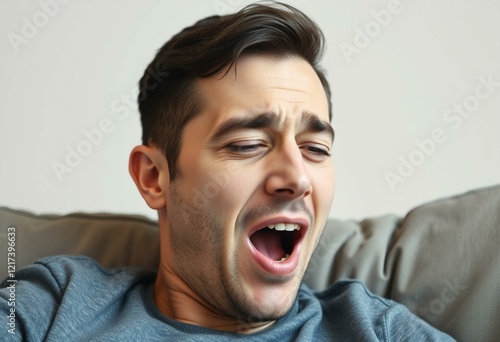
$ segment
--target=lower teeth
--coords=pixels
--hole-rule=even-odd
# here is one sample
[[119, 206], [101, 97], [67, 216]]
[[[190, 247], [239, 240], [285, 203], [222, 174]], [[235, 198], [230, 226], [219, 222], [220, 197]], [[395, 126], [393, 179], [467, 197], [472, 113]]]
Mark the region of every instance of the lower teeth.
[[281, 262], [286, 260], [291, 256], [289, 254], [285, 254], [285, 256], [280, 260], [278, 261]]

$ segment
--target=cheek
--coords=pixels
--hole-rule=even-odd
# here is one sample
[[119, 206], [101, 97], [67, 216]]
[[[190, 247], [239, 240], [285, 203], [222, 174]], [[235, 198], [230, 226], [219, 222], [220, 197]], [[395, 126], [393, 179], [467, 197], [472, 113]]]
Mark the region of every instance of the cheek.
[[213, 187], [214, 191], [214, 199], [221, 204], [225, 216], [228, 216], [228, 219], [232, 219], [236, 220], [242, 209], [253, 193], [255, 186], [253, 185], [255, 178], [241, 166], [233, 162], [229, 167], [214, 173], [210, 174], [210, 183]]
[[313, 184], [313, 199], [315, 206], [316, 211], [316, 215], [321, 217], [328, 216], [333, 200], [334, 195], [335, 183], [335, 178], [333, 166], [333, 163], [323, 169], [319, 169], [313, 170], [312, 174]]
[[193, 180], [192, 185], [195, 201], [204, 206], [210, 207], [214, 214], [219, 214], [223, 217], [231, 216], [238, 213], [231, 213], [232, 208], [235, 211], [245, 203], [248, 198], [252, 181], [248, 172], [241, 164], [234, 162], [220, 164], [212, 162], [206, 163], [205, 167], [199, 167], [200, 172], [190, 174], [189, 178]]

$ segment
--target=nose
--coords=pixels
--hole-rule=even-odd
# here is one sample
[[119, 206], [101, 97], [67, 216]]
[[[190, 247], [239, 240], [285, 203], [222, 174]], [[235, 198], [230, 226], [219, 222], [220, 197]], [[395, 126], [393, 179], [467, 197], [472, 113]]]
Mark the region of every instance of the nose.
[[305, 162], [302, 154], [294, 139], [293, 141], [283, 145], [273, 153], [272, 158], [269, 158], [269, 172], [266, 179], [265, 189], [267, 193], [273, 196], [278, 196], [285, 198], [292, 199], [309, 196], [312, 192], [312, 186], [310, 176], [307, 170]]

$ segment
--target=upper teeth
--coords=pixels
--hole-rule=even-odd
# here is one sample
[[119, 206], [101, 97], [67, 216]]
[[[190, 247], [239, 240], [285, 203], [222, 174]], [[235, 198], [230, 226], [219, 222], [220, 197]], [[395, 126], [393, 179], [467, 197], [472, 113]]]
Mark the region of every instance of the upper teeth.
[[300, 226], [299, 224], [289, 223], [274, 223], [276, 224], [271, 224], [267, 226], [268, 228], [277, 230], [278, 231], [289, 231], [300, 230]]

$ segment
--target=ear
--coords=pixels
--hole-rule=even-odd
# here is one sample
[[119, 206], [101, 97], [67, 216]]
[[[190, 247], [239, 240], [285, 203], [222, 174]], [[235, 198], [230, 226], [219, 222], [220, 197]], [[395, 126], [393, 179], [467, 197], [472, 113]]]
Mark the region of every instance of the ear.
[[169, 181], [169, 175], [167, 162], [163, 154], [156, 148], [143, 145], [138, 145], [131, 151], [129, 162], [129, 172], [133, 179], [139, 191], [150, 208], [155, 209], [160, 209], [165, 207], [166, 203], [166, 198], [165, 196], [168, 191]]

